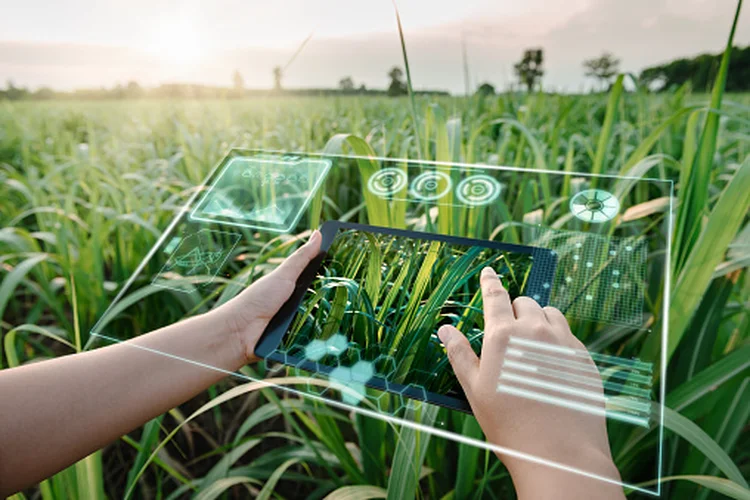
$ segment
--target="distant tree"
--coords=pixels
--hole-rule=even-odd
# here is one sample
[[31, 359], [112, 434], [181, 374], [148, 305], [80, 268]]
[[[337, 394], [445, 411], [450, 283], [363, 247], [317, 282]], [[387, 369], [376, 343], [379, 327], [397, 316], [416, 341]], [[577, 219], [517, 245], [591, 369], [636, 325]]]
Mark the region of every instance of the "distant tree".
[[355, 87], [354, 80], [350, 77], [349, 76], [342, 78], [339, 82], [339, 87], [343, 92], [347, 92], [349, 93], [353, 91]]
[[32, 93], [32, 98], [41, 100], [45, 100], [55, 98], [56, 94], [54, 90], [48, 87], [41, 87]]
[[238, 92], [242, 92], [244, 89], [244, 80], [242, 76], [239, 71], [240, 70], [235, 70], [232, 77], [233, 87], [234, 90]]
[[276, 91], [280, 91], [282, 87], [281, 86], [281, 82], [283, 74], [283, 70], [280, 66], [276, 66], [273, 68], [274, 88]]
[[403, 71], [399, 67], [395, 66], [389, 71], [388, 76], [391, 81], [388, 88], [387, 92], [389, 96], [397, 96], [404, 95], [408, 93], [408, 89], [406, 84], [403, 80]]
[[21, 87], [16, 87], [12, 80], [8, 80], [6, 89], [5, 93], [5, 97], [10, 100], [19, 100], [24, 99], [29, 96], [29, 92], [27, 88]]
[[621, 61], [612, 54], [608, 52], [604, 52], [600, 57], [589, 59], [584, 61], [583, 64], [586, 76], [596, 78], [602, 85], [603, 89], [607, 88], [612, 78], [618, 74], [619, 70], [619, 65]]
[[367, 91], [367, 89], [364, 83], [362, 83], [359, 88], [358, 91], [361, 93], [366, 93]]
[[478, 88], [476, 92], [477, 95], [484, 96], [493, 95], [497, 92], [496, 91], [495, 87], [489, 83], [486, 82], [481, 84]]
[[144, 96], [145, 92], [141, 86], [135, 81], [129, 81], [125, 88], [125, 94], [127, 98], [140, 98]]
[[[717, 54], [702, 54], [691, 59], [684, 58], [675, 60], [664, 64], [646, 68], [640, 74], [640, 83], [657, 91], [667, 89], [690, 82], [692, 88], [701, 91], [710, 90], [716, 77], [723, 53]], [[726, 91], [733, 92], [750, 91], [750, 46], [742, 47], [733, 47], [730, 57], [729, 68], [726, 83]]]
[[522, 58], [519, 62], [514, 65], [515, 72], [522, 84], [526, 86], [528, 91], [531, 92], [542, 77], [544, 73], [543, 64], [543, 51], [540, 47], [535, 49], [526, 49]]

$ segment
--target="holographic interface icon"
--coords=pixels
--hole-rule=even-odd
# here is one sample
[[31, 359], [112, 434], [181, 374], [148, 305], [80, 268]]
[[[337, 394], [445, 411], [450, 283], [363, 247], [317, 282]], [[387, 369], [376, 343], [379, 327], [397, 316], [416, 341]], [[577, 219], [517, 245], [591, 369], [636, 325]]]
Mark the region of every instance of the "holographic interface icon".
[[458, 200], [465, 204], [473, 206], [480, 206], [489, 204], [496, 200], [499, 196], [501, 191], [501, 184], [494, 178], [488, 175], [480, 174], [468, 177], [460, 182], [456, 189], [456, 193]]
[[574, 216], [579, 219], [586, 222], [599, 223], [605, 222], [612, 219], [620, 211], [620, 203], [612, 194], [606, 191], [598, 189], [588, 189], [578, 193], [570, 200], [570, 209]]
[[406, 172], [398, 168], [387, 168], [377, 172], [376, 174], [372, 175], [368, 181], [368, 189], [377, 196], [385, 198], [390, 197], [405, 187], [407, 183], [407, 176]]
[[289, 232], [294, 229], [314, 196], [322, 184], [331, 166], [331, 160], [304, 158], [294, 154], [278, 157], [233, 158], [228, 161], [217, 178], [193, 209], [190, 215], [191, 220], [197, 222], [212, 222], [241, 227], [281, 232]]
[[[212, 282], [241, 238], [241, 234], [205, 229], [201, 230], [182, 239], [173, 239], [174, 248], [168, 260], [153, 280], [154, 285], [180, 289], [175, 280], [194, 277], [205, 276], [209, 278], [201, 282], [199, 286], [205, 286]], [[175, 240], [180, 242], [174, 244]]]
[[413, 197], [421, 201], [433, 201], [441, 198], [447, 194], [452, 188], [452, 182], [449, 176], [443, 172], [424, 172], [416, 177], [412, 182], [410, 188], [410, 192]]

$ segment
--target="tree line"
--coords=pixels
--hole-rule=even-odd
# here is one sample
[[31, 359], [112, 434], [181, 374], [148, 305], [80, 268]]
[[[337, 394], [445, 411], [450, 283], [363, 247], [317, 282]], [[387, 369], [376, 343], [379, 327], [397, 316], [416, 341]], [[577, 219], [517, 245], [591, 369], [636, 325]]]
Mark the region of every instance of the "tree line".
[[[724, 52], [716, 54], [702, 54], [692, 58], [681, 58], [667, 63], [646, 68], [642, 70], [638, 78], [640, 84], [653, 91], [667, 90], [688, 83], [696, 90], [710, 90], [714, 81]], [[525, 49], [520, 61], [514, 65], [514, 71], [519, 82], [530, 92], [539, 87], [544, 74], [544, 62], [543, 49], [539, 48]], [[746, 91], [750, 90], [750, 45], [744, 48], [734, 46], [731, 53], [726, 89], [731, 92]], [[584, 75], [598, 80], [601, 90], [607, 90], [613, 78], [620, 72], [619, 67], [621, 61], [609, 52], [604, 52], [602, 55], [583, 61]], [[494, 88], [489, 84], [482, 84], [477, 91], [483, 93], [494, 92]]]
[[[409, 93], [402, 68], [395, 66], [387, 74], [390, 81], [387, 89], [371, 89], [362, 84], [357, 85], [351, 76], [342, 77], [337, 88], [318, 88], [288, 89], [282, 87], [282, 71], [280, 67], [273, 68], [274, 87], [270, 89], [246, 89], [240, 71], [233, 72], [231, 87], [227, 87], [177, 83], [160, 85], [153, 88], [145, 88], [133, 81], [110, 88], [79, 89], [68, 92], [60, 92], [48, 87], [43, 87], [33, 91], [9, 81], [4, 89], [0, 89], [0, 100], [40, 100], [58, 98], [83, 99], [184, 98], [225, 98], [262, 97], [278, 95], [297, 96], [346, 95], [354, 94], [400, 96]], [[702, 54], [692, 58], [680, 58], [667, 63], [646, 68], [639, 75], [639, 83], [653, 91], [667, 90], [688, 83], [696, 90], [709, 90], [719, 68], [722, 53], [714, 54]], [[531, 48], [523, 51], [521, 58], [513, 67], [518, 83], [529, 92], [539, 89], [545, 72], [544, 63], [544, 53], [542, 48]], [[727, 78], [726, 89], [731, 92], [750, 91], [750, 46], [733, 48], [730, 59], [730, 70]], [[584, 74], [598, 82], [599, 90], [606, 91], [613, 79], [620, 71], [620, 59], [607, 51], [599, 56], [583, 61]], [[492, 84], [485, 82], [478, 86], [477, 93], [482, 95], [493, 94], [497, 91]], [[414, 94], [431, 95], [449, 95], [448, 91], [434, 90], [417, 90]]]

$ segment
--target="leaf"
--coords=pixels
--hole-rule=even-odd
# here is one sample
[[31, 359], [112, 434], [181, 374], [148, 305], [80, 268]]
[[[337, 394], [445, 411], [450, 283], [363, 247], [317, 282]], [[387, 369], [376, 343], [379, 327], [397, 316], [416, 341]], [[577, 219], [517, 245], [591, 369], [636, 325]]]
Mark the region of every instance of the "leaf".
[[[473, 495], [475, 486], [475, 480], [480, 462], [479, 455], [483, 450], [473, 445], [463, 443], [459, 445], [458, 460], [455, 484], [455, 494], [456, 498], [469, 498]], [[476, 419], [469, 415], [464, 420], [461, 435], [467, 437], [481, 440], [483, 436], [482, 431]]]
[[[339, 155], [343, 153], [343, 147], [345, 143], [354, 153], [361, 180], [362, 194], [364, 199], [369, 223], [373, 225], [400, 228], [405, 227], [405, 204], [397, 202], [391, 203], [387, 200], [378, 196], [369, 190], [367, 186], [371, 177], [381, 170], [380, 164], [371, 146], [364, 140], [352, 134], [337, 134], [327, 141], [323, 155]], [[402, 190], [395, 194], [400, 197], [404, 197], [407, 189], [405, 185]]]
[[654, 213], [665, 212], [669, 209], [671, 201], [671, 197], [660, 197], [628, 208], [623, 214], [621, 220], [624, 222], [629, 222], [653, 215]]
[[591, 172], [595, 176], [591, 178], [591, 187], [595, 189], [597, 181], [599, 175], [607, 172], [604, 167], [605, 162], [617, 112], [618, 105], [623, 91], [623, 85], [624, 75], [620, 74], [617, 78], [610, 91], [604, 122], [600, 131], [597, 145], [596, 154]]
[[374, 486], [364, 485], [357, 486], [347, 486], [339, 488], [326, 496], [324, 500], [365, 500], [379, 498], [386, 498], [387, 492], [382, 488]]
[[696, 424], [682, 415], [668, 407], [663, 407], [664, 415], [664, 426], [685, 439], [701, 452], [730, 479], [745, 488], [748, 486], [746, 480], [737, 466], [723, 449], [704, 431]]
[[[387, 495], [388, 500], [410, 500], [415, 498], [418, 482], [421, 477], [422, 466], [426, 449], [430, 439], [430, 434], [410, 428], [401, 428], [394, 455], [392, 469], [388, 484]], [[438, 411], [438, 407], [424, 403], [418, 402], [407, 409], [407, 414], [404, 418], [408, 420], [413, 420], [427, 426], [431, 426], [434, 422]]]
[[107, 499], [104, 490], [104, 477], [102, 465], [102, 451], [99, 450], [79, 461], [74, 465], [77, 488], [80, 498], [85, 498], [93, 500], [102, 499]]
[[[718, 110], [721, 110], [722, 100], [725, 89], [733, 41], [742, 5], [742, 0], [738, 0], [732, 26], [714, 85], [711, 98], [710, 109], [707, 114], [696, 154], [686, 179], [681, 178], [681, 187], [679, 197], [679, 204], [680, 208], [677, 219], [674, 254], [675, 254], [675, 271], [681, 271], [683, 263], [687, 267], [687, 260], [698, 240], [701, 227], [710, 227], [710, 222], [703, 226], [705, 210], [708, 205], [708, 198], [710, 182], [720, 123]], [[746, 208], [743, 213], [747, 212]]]
[[238, 476], [236, 477], [229, 477], [216, 480], [207, 487], [199, 492], [194, 498], [197, 500], [212, 500], [217, 498], [227, 490], [232, 487], [241, 484], [253, 484], [258, 485], [262, 483], [255, 479], [247, 477]]
[[655, 484], [673, 481], [690, 481], [701, 486], [705, 487], [734, 499], [741, 500], [750, 500], [750, 490], [741, 486], [734, 482], [726, 479], [709, 476], [686, 475], [674, 476], [663, 477], [658, 480], [638, 484], [638, 486], [645, 487], [651, 486]]
[[40, 254], [34, 254], [15, 266], [12, 270], [5, 275], [0, 286], [0, 319], [2, 319], [5, 309], [15, 290], [19, 284], [34, 267], [41, 262], [47, 260], [50, 254], [42, 253]]
[[400, 17], [398, 9], [394, 0], [393, 0], [393, 4], [396, 17], [403, 60], [404, 62], [407, 81], [407, 86], [409, 95], [414, 131], [414, 136], [416, 143], [418, 158], [421, 159], [421, 146], [420, 133], [421, 133], [417, 116], [417, 111], [414, 94], [405, 40]]
[[288, 468], [298, 462], [299, 459], [294, 458], [286, 461], [276, 469], [266, 482], [262, 489], [257, 497], [257, 500], [268, 500], [271, 496], [276, 485], [283, 474]]
[[721, 262], [726, 251], [750, 209], [750, 157], [748, 157], [722, 192], [707, 221], [703, 230], [694, 245], [678, 276], [671, 295], [671, 307], [669, 319], [669, 334], [667, 356], [668, 361], [679, 344], [691, 319], [711, 281], [714, 269]]

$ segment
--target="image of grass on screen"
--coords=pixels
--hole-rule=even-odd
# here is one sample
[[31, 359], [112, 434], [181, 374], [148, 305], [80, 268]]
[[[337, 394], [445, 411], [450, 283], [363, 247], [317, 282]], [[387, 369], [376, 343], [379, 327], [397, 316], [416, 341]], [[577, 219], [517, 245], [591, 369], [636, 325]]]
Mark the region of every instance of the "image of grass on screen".
[[483, 330], [482, 301], [479, 278], [482, 269], [488, 265], [497, 271], [512, 297], [523, 294], [531, 275], [533, 259], [532, 254], [357, 230], [348, 229], [340, 231], [332, 243], [327, 256], [299, 307], [297, 315], [282, 344], [282, 349], [292, 357], [305, 358], [307, 346], [314, 341], [328, 341], [335, 336], [346, 338], [347, 343], [328, 350], [315, 361], [326, 366], [351, 366], [362, 359], [374, 365], [374, 375], [393, 383], [419, 386], [430, 392], [463, 398], [443, 347], [435, 334], [439, 326], [448, 323], [455, 325], [466, 334], [475, 350], [479, 352]]

